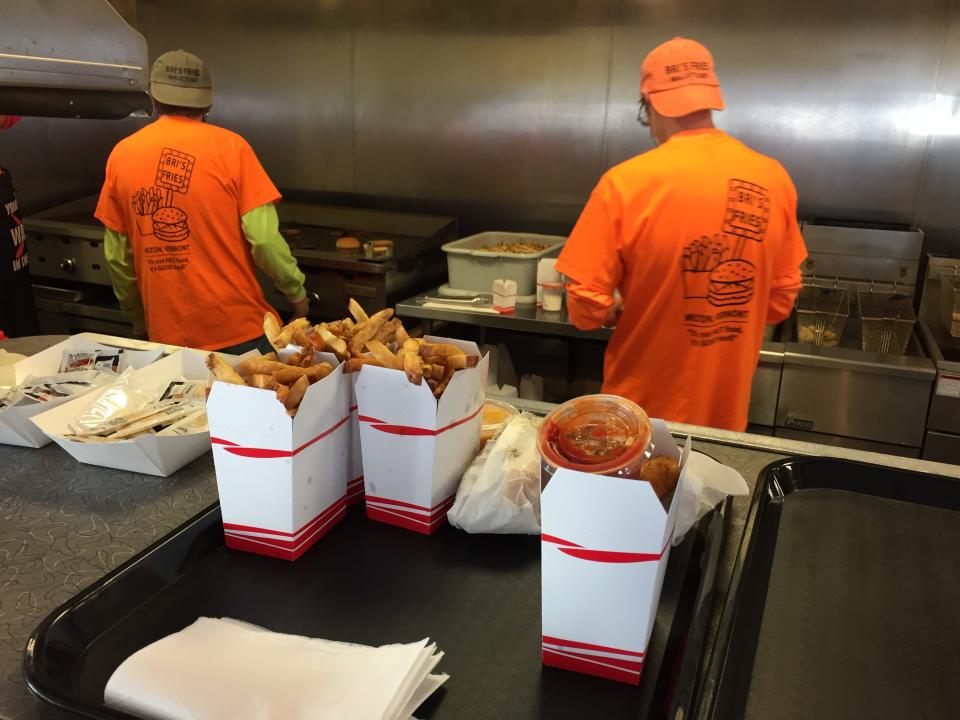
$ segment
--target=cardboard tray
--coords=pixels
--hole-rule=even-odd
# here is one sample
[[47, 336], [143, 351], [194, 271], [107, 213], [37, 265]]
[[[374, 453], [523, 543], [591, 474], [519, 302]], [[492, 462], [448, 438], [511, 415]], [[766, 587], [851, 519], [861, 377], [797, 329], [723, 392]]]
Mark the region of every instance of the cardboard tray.
[[677, 686], [677, 677], [694, 678], [713, 596], [719, 550], [727, 533], [727, 504], [706, 516], [671, 554], [647, 666], [639, 687], [541, 666], [539, 536], [468, 535], [445, 525], [429, 537], [366, 519], [358, 506], [294, 564], [225, 548], [219, 505], [215, 504], [57, 609], [39, 626], [27, 644], [23, 673], [32, 692], [50, 703], [88, 718], [129, 718], [102, 705], [103, 690], [112, 672], [133, 652], [192, 623], [199, 615], [236, 618], [278, 631], [374, 645], [431, 637], [446, 654], [441, 667], [452, 679], [417, 711], [417, 718], [665, 718], [673, 706], [687, 706], [694, 691], [690, 684]]
[[827, 720], [960, 717], [960, 576], [956, 550], [960, 545], [960, 480], [838, 460], [811, 458], [781, 461], [768, 466], [758, 479], [715, 645], [702, 680], [705, 692], [693, 717], [703, 720], [778, 718]]

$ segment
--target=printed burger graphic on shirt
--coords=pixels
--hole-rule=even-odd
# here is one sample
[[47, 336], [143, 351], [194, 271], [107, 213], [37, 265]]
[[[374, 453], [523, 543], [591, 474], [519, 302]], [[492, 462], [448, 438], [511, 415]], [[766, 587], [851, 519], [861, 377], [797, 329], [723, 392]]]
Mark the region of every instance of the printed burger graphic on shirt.
[[187, 239], [190, 233], [186, 213], [175, 207], [164, 207], [156, 211], [152, 216], [154, 235], [158, 238], [167, 242], [180, 242]]
[[[741, 336], [742, 326], [748, 323], [750, 310], [747, 306], [754, 297], [756, 269], [754, 263], [744, 257], [752, 243], [762, 243], [767, 230], [770, 208], [770, 200], [766, 189], [754, 183], [732, 178], [728, 183], [727, 201], [720, 232], [710, 237], [702, 237], [691, 242], [685, 247], [681, 257], [681, 273], [684, 297], [688, 304], [699, 303], [698, 308], [690, 307], [685, 314], [685, 321], [692, 344], [700, 346], [734, 341]], [[703, 301], [720, 310], [714, 312], [702, 306]]]
[[139, 188], [130, 200], [135, 213], [146, 221], [142, 224], [138, 221], [138, 228], [142, 237], [152, 236], [163, 242], [162, 246], [146, 247], [150, 272], [184, 269], [189, 262], [190, 247], [187, 242], [190, 236], [190, 231], [187, 213], [174, 205], [174, 193], [187, 195], [196, 160], [192, 155], [164, 147], [160, 156], [154, 186]]

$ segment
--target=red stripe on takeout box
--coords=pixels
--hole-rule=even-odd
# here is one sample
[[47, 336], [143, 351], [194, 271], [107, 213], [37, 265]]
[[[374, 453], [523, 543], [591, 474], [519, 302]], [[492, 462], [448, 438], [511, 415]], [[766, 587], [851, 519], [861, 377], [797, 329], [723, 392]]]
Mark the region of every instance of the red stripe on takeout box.
[[644, 664], [644, 652], [626, 650], [577, 641], [565, 640], [549, 636], [542, 636], [542, 660], [545, 665], [633, 684], [638, 684]]
[[426, 534], [430, 534], [445, 521], [447, 512], [455, 501], [455, 494], [430, 508], [402, 501], [368, 495], [366, 497], [368, 518], [395, 525]]
[[[321, 524], [340, 509], [340, 506], [344, 504], [346, 497], [344, 496], [306, 523], [299, 529], [294, 532], [288, 532], [275, 530], [253, 526], [223, 522], [224, 529], [248, 533], [259, 533], [279, 536], [276, 542], [284, 542], [279, 538], [287, 538], [294, 539], [308, 532], [317, 524]], [[296, 542], [296, 540], [291, 540], [290, 542]]]
[[571, 648], [596, 651], [601, 652], [615, 653], [621, 655], [643, 658], [646, 652], [625, 650], [611, 647], [571, 640], [566, 640], [550, 636], [542, 635], [542, 642], [545, 644], [562, 646], [569, 649]]
[[[346, 510], [346, 497], [343, 496], [295, 533], [286, 532], [229, 523], [224, 523], [225, 543], [230, 548], [287, 560], [295, 560], [299, 557], [344, 517]], [[254, 536], [243, 534], [251, 532], [262, 534]]]
[[413, 426], [407, 426], [390, 424], [385, 421], [368, 416], [360, 415], [359, 420], [370, 424], [372, 428], [388, 434], [411, 436], [436, 436], [446, 432], [471, 421], [479, 415], [483, 408], [482, 404], [477, 410], [470, 415], [442, 428], [435, 430]]
[[271, 459], [295, 456], [304, 450], [333, 433], [346, 423], [350, 419], [348, 415], [340, 420], [335, 425], [304, 444], [293, 450], [281, 450], [243, 447], [231, 441], [216, 437], [211, 437], [211, 443], [224, 446], [225, 451], [238, 456], [261, 459]]
[[629, 668], [621, 667], [615, 662], [607, 658], [597, 659], [591, 659], [550, 649], [544, 648], [542, 652], [542, 661], [544, 665], [557, 668], [631, 684], [638, 686], [642, 671], [643, 661]]
[[541, 534], [541, 541], [557, 545], [560, 551], [574, 558], [595, 562], [610, 563], [634, 563], [658, 561], [662, 558], [668, 547], [672, 536], [672, 532], [667, 534], [667, 541], [659, 553], [645, 553], [597, 550], [591, 550], [572, 542], [564, 540], [558, 537], [546, 534]]
[[358, 503], [363, 500], [364, 494], [364, 480], [363, 475], [348, 482], [347, 487], [347, 501], [348, 505], [352, 505]]

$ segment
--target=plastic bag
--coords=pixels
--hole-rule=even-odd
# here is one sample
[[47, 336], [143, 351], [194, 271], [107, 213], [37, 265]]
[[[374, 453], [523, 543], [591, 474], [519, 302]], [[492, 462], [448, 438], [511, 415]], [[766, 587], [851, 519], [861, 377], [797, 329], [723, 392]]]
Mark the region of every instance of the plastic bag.
[[455, 501], [447, 516], [451, 524], [470, 533], [523, 534], [540, 534], [540, 456], [537, 446], [537, 435], [543, 419], [528, 413], [521, 413], [512, 419], [494, 440], [490, 441], [464, 474]]
[[121, 373], [119, 381], [101, 394], [88, 408], [69, 423], [71, 430], [77, 434], [89, 433], [109, 424], [115, 424], [118, 428], [138, 418], [138, 414], [156, 400], [156, 394], [154, 390], [138, 382], [133, 375], [133, 370], [129, 369]]

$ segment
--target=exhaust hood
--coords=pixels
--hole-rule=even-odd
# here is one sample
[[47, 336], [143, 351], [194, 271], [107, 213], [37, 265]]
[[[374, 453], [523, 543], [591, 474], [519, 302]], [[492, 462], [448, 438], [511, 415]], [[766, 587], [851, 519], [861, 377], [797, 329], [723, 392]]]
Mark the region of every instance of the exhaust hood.
[[150, 113], [152, 105], [148, 94], [148, 52], [145, 38], [127, 24], [106, 0], [0, 0], [0, 114], [53, 117], [115, 119]]

